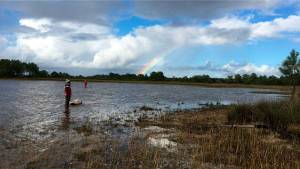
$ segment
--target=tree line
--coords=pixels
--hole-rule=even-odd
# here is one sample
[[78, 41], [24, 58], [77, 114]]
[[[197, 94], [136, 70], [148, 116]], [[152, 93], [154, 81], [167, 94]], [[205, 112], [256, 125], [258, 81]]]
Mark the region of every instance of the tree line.
[[30, 62], [28, 63], [22, 62], [18, 60], [0, 59], [0, 78], [7, 78], [26, 77], [31, 77], [42, 78], [51, 77], [55, 78], [62, 77], [71, 77], [68, 73], [58, 72], [53, 71], [50, 75], [48, 71], [44, 70], [40, 70], [37, 64]]
[[14, 78], [18, 77], [39, 78], [62, 78], [83, 79], [108, 80], [133, 81], [163, 81], [176, 82], [199, 83], [228, 83], [247, 84], [270, 85], [300, 85], [300, 61], [298, 58], [299, 53], [293, 49], [290, 54], [282, 64], [283, 65], [279, 68], [283, 75], [279, 77], [275, 76], [270, 76], [258, 75], [254, 73], [248, 74], [237, 74], [223, 78], [215, 78], [208, 75], [197, 75], [190, 77], [166, 77], [163, 72], [159, 71], [148, 74], [123, 74], [113, 73], [90, 76], [73, 76], [67, 73], [54, 71], [50, 73], [45, 70], [40, 70], [38, 66], [34, 63], [25, 63], [18, 60], [0, 59], [0, 78]]

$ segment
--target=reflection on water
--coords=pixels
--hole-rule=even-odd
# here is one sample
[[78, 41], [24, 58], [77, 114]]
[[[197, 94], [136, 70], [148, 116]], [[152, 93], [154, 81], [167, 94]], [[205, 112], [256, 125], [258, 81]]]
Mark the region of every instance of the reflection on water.
[[70, 121], [70, 113], [68, 109], [66, 109], [65, 113], [64, 111], [64, 116], [62, 120], [62, 129], [66, 130], [69, 129]]
[[225, 104], [240, 102], [249, 102], [261, 100], [268, 100], [280, 98], [280, 94], [264, 94], [257, 92], [257, 89], [235, 88], [209, 88], [193, 86], [173, 85], [128, 84], [124, 83], [89, 83], [89, 88], [84, 88], [83, 83], [73, 82], [72, 87], [73, 94], [72, 99], [78, 98], [84, 102], [79, 106], [70, 107], [69, 113], [64, 113], [64, 82], [52, 81], [42, 81], [0, 80], [0, 127], [8, 130], [16, 135], [21, 136], [25, 134], [39, 138], [47, 137], [56, 134], [61, 125], [63, 129], [70, 129], [70, 123], [79, 124], [87, 118], [96, 124], [100, 124], [105, 120], [113, 118], [122, 121], [137, 118], [140, 114], [139, 108], [145, 105], [151, 107], [163, 110], [175, 109], [196, 108], [208, 102], [219, 102]]

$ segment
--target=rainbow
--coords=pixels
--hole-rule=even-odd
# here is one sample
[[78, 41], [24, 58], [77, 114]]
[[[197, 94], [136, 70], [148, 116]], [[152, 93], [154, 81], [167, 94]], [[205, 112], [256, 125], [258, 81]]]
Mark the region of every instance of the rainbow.
[[151, 71], [154, 66], [155, 68], [155, 66], [163, 61], [165, 57], [169, 55], [173, 50], [171, 50], [173, 49], [169, 50], [160, 55], [155, 57], [152, 59], [141, 68], [138, 72], [138, 74], [145, 74], [150, 72], [148, 71]]
[[154, 58], [149, 61], [151, 62], [149, 62], [142, 67], [138, 72], [138, 74], [145, 74], [149, 72], [152, 68], [163, 60], [163, 57], [154, 57]]

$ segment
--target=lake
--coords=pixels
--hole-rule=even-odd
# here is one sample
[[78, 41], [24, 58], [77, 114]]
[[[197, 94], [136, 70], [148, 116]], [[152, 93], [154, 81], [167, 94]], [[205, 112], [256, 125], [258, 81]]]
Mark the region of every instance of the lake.
[[[249, 102], [255, 102], [261, 100], [270, 100], [283, 99], [282, 95], [274, 93], [274, 94], [259, 93], [260, 89], [244, 88], [212, 88], [184, 85], [137, 84], [129, 83], [89, 83], [87, 88], [80, 82], [72, 82], [72, 89], [73, 94], [72, 99], [78, 98], [84, 102], [79, 106], [70, 107], [70, 117], [68, 117], [71, 125], [76, 126], [82, 123], [88, 119], [94, 124], [99, 124], [110, 119], [114, 119], [120, 123], [136, 119], [142, 114], [153, 114], [153, 110], [148, 112], [139, 109], [144, 106], [154, 108], [156, 114], [179, 109], [185, 109], [198, 108], [208, 103], [218, 103], [225, 104]], [[0, 128], [8, 131], [13, 135], [17, 137], [27, 137], [39, 139], [50, 137], [55, 137], [57, 131], [64, 132], [60, 130], [64, 124], [64, 81], [34, 81], [12, 80], [0, 80]]]

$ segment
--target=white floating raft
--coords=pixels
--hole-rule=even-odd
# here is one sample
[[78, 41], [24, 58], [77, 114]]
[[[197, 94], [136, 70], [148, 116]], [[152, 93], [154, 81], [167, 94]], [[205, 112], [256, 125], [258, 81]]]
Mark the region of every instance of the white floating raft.
[[78, 99], [76, 99], [72, 101], [71, 100], [70, 105], [81, 105], [82, 103], [82, 101]]

